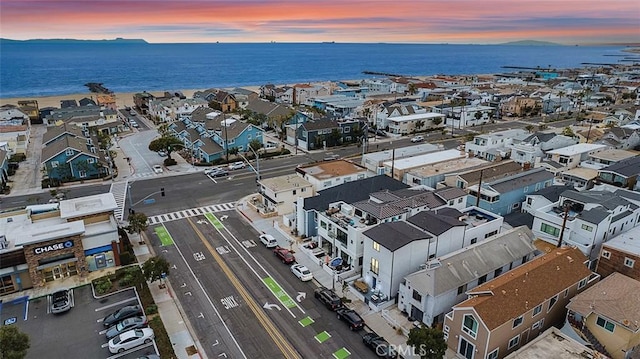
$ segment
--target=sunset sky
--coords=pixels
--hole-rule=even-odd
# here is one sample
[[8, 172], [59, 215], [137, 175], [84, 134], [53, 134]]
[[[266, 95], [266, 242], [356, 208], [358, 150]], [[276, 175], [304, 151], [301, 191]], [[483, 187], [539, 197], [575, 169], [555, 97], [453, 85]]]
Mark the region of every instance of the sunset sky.
[[322, 41], [357, 42], [448, 43], [468, 43], [485, 44], [524, 40], [550, 41], [565, 44], [640, 43], [640, 0], [442, 0], [315, 0], [198, 0], [143, 0], [121, 1], [88, 0], [76, 1], [52, 0], [0, 0], [0, 37], [20, 40], [58, 38], [92, 39], [141, 38], [153, 43], [199, 42], [317, 42]]

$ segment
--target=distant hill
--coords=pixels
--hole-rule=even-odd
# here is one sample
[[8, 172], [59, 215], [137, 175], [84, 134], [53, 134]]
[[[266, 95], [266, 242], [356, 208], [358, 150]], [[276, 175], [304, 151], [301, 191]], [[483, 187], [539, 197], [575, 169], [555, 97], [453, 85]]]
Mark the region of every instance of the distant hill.
[[123, 44], [127, 43], [138, 44], [146, 44], [147, 42], [143, 39], [130, 39], [118, 38], [114, 39], [92, 40], [66, 39], [40, 39], [18, 40], [0, 38], [0, 43], [54, 43], [58, 44], [63, 43], [114, 43]]
[[522, 41], [517, 41], [502, 43], [498, 45], [522, 46], [564, 46], [561, 44], [545, 41], [529, 40], [520, 40]]

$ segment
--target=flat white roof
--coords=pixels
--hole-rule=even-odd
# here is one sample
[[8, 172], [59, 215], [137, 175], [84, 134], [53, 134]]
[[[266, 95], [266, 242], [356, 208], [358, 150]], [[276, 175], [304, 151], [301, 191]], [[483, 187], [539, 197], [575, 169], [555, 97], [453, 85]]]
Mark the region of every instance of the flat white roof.
[[118, 208], [118, 206], [112, 193], [104, 193], [95, 195], [83, 197], [60, 201], [59, 205], [60, 213], [60, 218], [64, 219], [96, 214], [96, 213], [111, 212]]
[[[436, 152], [393, 161], [394, 170], [404, 170], [424, 166], [431, 164], [445, 161], [449, 161], [457, 159], [466, 158], [467, 154], [455, 149]], [[382, 164], [386, 167], [392, 167], [392, 161], [386, 161]]]
[[422, 113], [409, 115], [389, 117], [388, 116], [387, 121], [396, 122], [406, 122], [418, 120], [423, 119], [429, 120], [440, 117], [445, 117], [444, 114], [436, 113], [432, 112], [428, 112], [426, 113]]
[[627, 231], [616, 236], [603, 244], [604, 246], [640, 256], [640, 227], [635, 227]]
[[18, 238], [16, 240], [16, 246], [21, 246], [36, 243], [83, 234], [85, 230], [84, 223], [81, 219], [77, 221], [69, 222], [65, 222], [47, 226], [41, 226], [33, 225], [29, 232], [24, 233]]
[[577, 144], [558, 149], [549, 151], [546, 153], [551, 154], [555, 154], [563, 156], [571, 156], [577, 154], [587, 153], [591, 151], [607, 148], [607, 145], [595, 144], [581, 143]]

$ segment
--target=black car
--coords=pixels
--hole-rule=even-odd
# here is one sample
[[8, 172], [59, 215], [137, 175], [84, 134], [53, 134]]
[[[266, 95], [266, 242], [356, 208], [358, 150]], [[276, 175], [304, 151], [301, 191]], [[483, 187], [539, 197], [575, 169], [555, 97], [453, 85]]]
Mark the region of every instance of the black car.
[[137, 305], [133, 305], [131, 306], [126, 306], [110, 314], [104, 318], [103, 323], [104, 327], [110, 327], [123, 320], [124, 319], [136, 316], [140, 316], [144, 314], [141, 307]]
[[368, 332], [363, 337], [363, 343], [368, 347], [375, 352], [376, 356], [383, 358], [397, 358], [396, 352], [392, 349], [387, 341], [382, 337], [372, 332]]
[[211, 172], [207, 175], [214, 178], [217, 177], [222, 177], [229, 176], [229, 172], [227, 170], [219, 169], [221, 170]]
[[50, 295], [50, 309], [51, 313], [56, 314], [62, 313], [67, 311], [71, 309], [72, 303], [71, 292], [66, 289], [61, 289], [51, 294]]
[[135, 317], [127, 318], [119, 322], [107, 330], [106, 335], [107, 339], [111, 339], [120, 334], [133, 329], [137, 329], [147, 327], [147, 321], [146, 317], [142, 316], [137, 316]]
[[329, 289], [325, 288], [317, 288], [314, 293], [315, 298], [316, 298], [321, 302], [329, 309], [334, 311], [342, 306], [342, 302], [340, 298], [335, 292]]
[[346, 322], [349, 326], [350, 330], [354, 331], [362, 329], [364, 326], [364, 321], [357, 312], [353, 310], [348, 308], [343, 307], [336, 310], [338, 319]]

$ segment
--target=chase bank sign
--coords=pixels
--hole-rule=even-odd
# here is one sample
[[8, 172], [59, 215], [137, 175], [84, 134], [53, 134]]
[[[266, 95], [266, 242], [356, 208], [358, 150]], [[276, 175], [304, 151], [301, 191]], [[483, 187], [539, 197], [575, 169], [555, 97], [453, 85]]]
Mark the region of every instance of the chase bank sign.
[[63, 249], [70, 248], [74, 246], [74, 244], [72, 240], [68, 240], [66, 241], [39, 247], [34, 248], [33, 250], [35, 254], [42, 254], [46, 253]]

